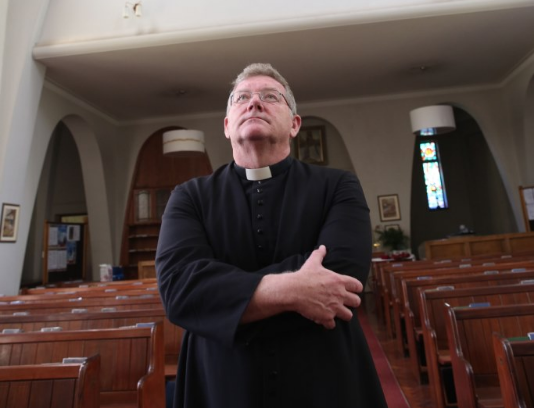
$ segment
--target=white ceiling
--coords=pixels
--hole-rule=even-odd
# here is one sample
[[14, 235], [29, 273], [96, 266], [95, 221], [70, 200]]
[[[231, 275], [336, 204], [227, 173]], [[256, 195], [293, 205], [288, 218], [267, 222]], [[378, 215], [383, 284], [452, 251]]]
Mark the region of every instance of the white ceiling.
[[[246, 64], [253, 62], [270, 62], [289, 80], [298, 103], [385, 95], [452, 87], [500, 85], [524, 60], [534, 53], [534, 4], [528, 7], [382, 22], [264, 35], [111, 51], [38, 58], [46, 67], [48, 80], [120, 122], [159, 117], [186, 115], [204, 112], [224, 111], [231, 82]], [[429, 70], [419, 70], [419, 66], [428, 66]]]

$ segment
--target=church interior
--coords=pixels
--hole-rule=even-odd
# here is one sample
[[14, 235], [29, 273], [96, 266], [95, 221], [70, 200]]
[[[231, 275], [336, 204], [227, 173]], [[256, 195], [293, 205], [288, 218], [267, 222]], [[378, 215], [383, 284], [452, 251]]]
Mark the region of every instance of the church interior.
[[[169, 322], [161, 305], [154, 262], [163, 212], [174, 186], [211, 173], [232, 160], [232, 149], [224, 133], [226, 106], [234, 77], [249, 63], [270, 62], [290, 82], [303, 125], [291, 145], [291, 157], [314, 165], [349, 171], [358, 177], [366, 197], [373, 233], [373, 255], [358, 314], [390, 408], [534, 408], [534, 13], [532, 0], [381, 0], [370, 2], [272, 1], [267, 4], [198, 0], [193, 4], [163, 0], [88, 0], [5, 0], [0, 2], [0, 315], [0, 407], [170, 407], [168, 393], [176, 372], [183, 330]], [[135, 365], [126, 349], [140, 356]]]

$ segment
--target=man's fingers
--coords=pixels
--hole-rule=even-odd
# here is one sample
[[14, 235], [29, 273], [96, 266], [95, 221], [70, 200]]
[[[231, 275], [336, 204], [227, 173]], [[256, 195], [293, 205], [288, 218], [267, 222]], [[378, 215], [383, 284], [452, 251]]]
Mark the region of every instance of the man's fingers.
[[363, 287], [362, 283], [358, 280], [349, 276], [344, 276], [345, 280], [344, 281], [346, 290], [353, 293], [358, 293], [362, 292], [363, 288]]
[[353, 293], [348, 293], [344, 301], [344, 305], [347, 307], [349, 307], [356, 308], [360, 306], [361, 302], [361, 298], [357, 295]]
[[320, 245], [318, 249], [314, 250], [310, 256], [309, 259], [313, 259], [313, 261], [321, 263], [326, 255], [326, 248], [324, 245]]

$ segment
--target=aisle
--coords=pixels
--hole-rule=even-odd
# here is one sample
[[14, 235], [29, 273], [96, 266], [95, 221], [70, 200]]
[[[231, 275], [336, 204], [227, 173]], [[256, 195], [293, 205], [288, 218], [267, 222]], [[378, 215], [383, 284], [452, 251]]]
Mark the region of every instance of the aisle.
[[398, 382], [390, 366], [387, 358], [376, 336], [375, 335], [369, 322], [364, 308], [358, 308], [358, 316], [362, 328], [366, 337], [375, 365], [388, 404], [388, 408], [410, 408]]
[[[365, 295], [359, 312], [362, 316], [361, 320], [364, 331], [369, 340], [368, 341], [372, 352], [376, 350], [376, 357], [373, 355], [377, 362], [377, 372], [380, 366], [379, 374], [384, 385], [386, 398], [390, 392], [392, 403], [388, 398], [389, 408], [435, 408], [436, 405], [431, 395], [431, 391], [428, 384], [420, 384], [414, 377], [409, 367], [407, 359], [399, 354], [396, 347], [396, 340], [387, 338], [385, 327], [382, 323], [378, 322], [375, 314], [374, 297], [372, 293]], [[402, 395], [402, 399], [398, 399], [398, 393], [399, 387]], [[391, 380], [391, 374], [394, 380]]]

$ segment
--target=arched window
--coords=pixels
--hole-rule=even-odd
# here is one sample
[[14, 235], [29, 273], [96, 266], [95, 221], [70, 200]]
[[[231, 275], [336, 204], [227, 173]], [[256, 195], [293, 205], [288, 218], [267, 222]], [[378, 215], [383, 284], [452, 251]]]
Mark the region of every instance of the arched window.
[[437, 142], [433, 140], [427, 140], [419, 144], [420, 148], [426, 192], [429, 210], [447, 209], [448, 207], [446, 191], [440, 162], [438, 146]]

